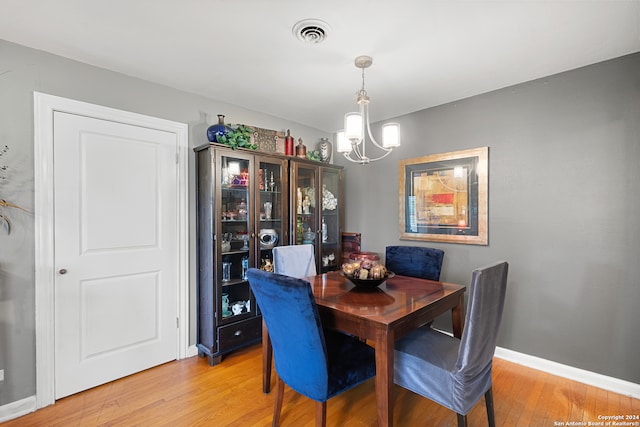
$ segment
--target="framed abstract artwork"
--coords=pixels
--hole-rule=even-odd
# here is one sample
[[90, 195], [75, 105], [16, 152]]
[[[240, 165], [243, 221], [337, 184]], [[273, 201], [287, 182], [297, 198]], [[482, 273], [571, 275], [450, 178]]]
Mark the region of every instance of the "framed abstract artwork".
[[483, 245], [488, 245], [488, 147], [432, 155], [399, 161], [399, 205], [400, 239], [409, 240], [418, 240]]

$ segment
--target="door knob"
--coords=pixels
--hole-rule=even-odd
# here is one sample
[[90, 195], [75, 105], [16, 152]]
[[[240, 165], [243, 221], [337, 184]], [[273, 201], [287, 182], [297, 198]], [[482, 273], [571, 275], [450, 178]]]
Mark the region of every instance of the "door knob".
[[59, 272], [59, 274], [63, 275], [67, 273], [67, 270], [63, 268], [64, 269], [60, 269]]

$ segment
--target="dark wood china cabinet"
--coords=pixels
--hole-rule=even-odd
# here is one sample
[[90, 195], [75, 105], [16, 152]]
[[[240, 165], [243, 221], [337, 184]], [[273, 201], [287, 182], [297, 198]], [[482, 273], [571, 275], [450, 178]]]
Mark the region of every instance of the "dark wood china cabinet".
[[284, 158], [243, 150], [234, 150], [213, 144], [196, 148], [197, 180], [197, 230], [198, 272], [197, 282], [198, 325], [197, 344], [199, 356], [207, 356], [211, 365], [220, 363], [222, 355], [260, 340], [261, 336], [261, 317], [245, 275], [248, 267], [258, 267], [272, 259], [271, 250], [275, 245], [285, 244], [289, 241], [288, 212], [288, 161]]
[[[310, 241], [315, 245], [317, 272], [337, 269], [341, 259], [342, 189], [342, 167], [280, 155], [240, 149], [234, 150], [219, 144], [206, 144], [195, 149], [197, 173], [196, 187], [197, 217], [197, 346], [200, 357], [207, 357], [211, 366], [220, 363], [223, 355], [261, 340], [261, 316], [245, 275], [247, 267], [268, 269], [272, 266], [272, 247]], [[298, 198], [298, 188], [302, 196]]]

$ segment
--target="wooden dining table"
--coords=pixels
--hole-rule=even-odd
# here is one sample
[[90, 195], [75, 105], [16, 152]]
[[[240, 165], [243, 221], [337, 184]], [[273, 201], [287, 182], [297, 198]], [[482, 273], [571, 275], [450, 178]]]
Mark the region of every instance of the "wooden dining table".
[[[451, 311], [454, 336], [461, 338], [464, 322], [464, 298], [465, 286], [398, 275], [388, 279], [377, 287], [368, 290], [356, 287], [338, 271], [303, 278], [311, 284], [324, 327], [339, 330], [368, 340], [375, 348], [376, 373], [375, 384], [378, 426], [389, 426], [393, 424], [394, 341], [422, 326], [441, 314]], [[271, 357], [271, 347], [268, 333], [263, 321], [263, 391], [268, 394], [270, 387]]]

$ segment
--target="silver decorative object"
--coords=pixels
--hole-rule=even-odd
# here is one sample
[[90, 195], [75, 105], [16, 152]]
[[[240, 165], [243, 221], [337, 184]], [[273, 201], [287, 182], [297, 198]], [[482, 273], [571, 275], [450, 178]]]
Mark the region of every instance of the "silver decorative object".
[[259, 233], [260, 245], [260, 249], [270, 249], [274, 247], [277, 243], [278, 239], [278, 232], [274, 229], [261, 229]]
[[321, 162], [325, 163], [329, 163], [331, 159], [332, 153], [332, 148], [333, 150], [332, 143], [326, 138], [321, 138], [320, 142], [317, 145], [317, 150], [319, 153]]

